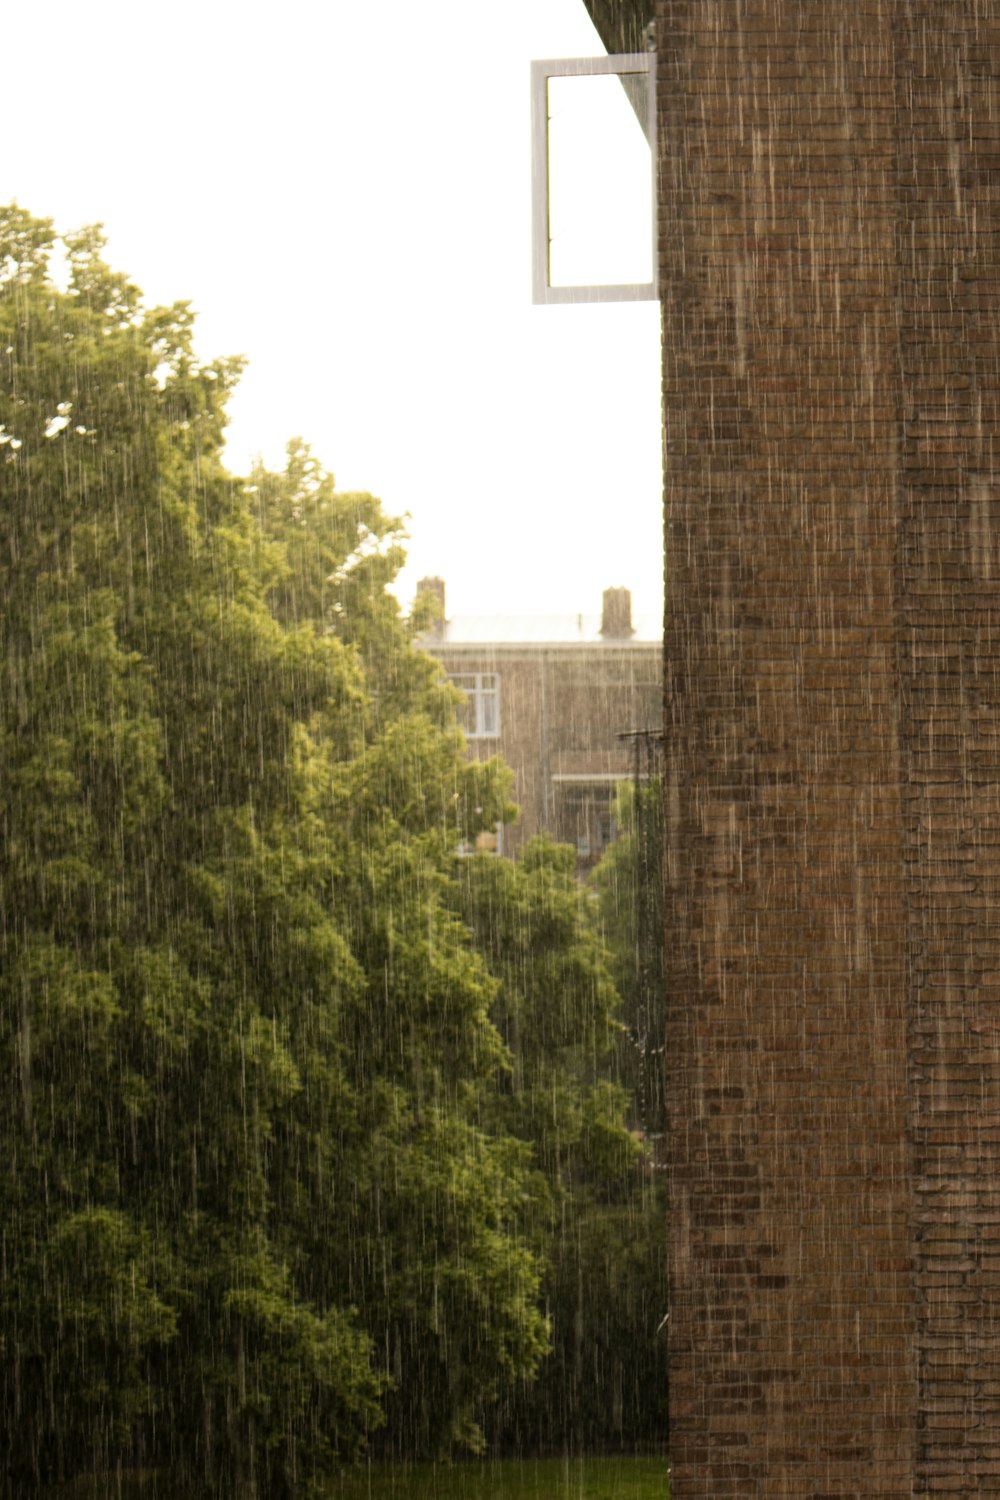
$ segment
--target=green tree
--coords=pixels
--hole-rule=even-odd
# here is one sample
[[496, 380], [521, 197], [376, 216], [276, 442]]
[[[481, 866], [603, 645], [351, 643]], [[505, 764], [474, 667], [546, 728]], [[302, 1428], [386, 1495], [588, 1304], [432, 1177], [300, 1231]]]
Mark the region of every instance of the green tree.
[[[341, 1134], [335, 1171], [344, 1183], [336, 1206], [342, 1235], [327, 1260], [385, 1357], [391, 1382], [382, 1451], [401, 1455], [445, 1453], [483, 1443], [476, 1415], [511, 1380], [533, 1371], [546, 1346], [546, 1327], [538, 1306], [539, 1273], [534, 1256], [511, 1239], [524, 1192], [525, 1153], [516, 1141], [481, 1128], [479, 1101], [507, 1066], [506, 1052], [489, 1014], [495, 987], [453, 909], [452, 874], [456, 844], [516, 813], [508, 798], [512, 775], [498, 762], [466, 762], [455, 718], [456, 694], [442, 681], [439, 666], [413, 645], [387, 587], [402, 559], [397, 523], [385, 518], [370, 496], [342, 494], [299, 441], [294, 442], [285, 475], [253, 474], [254, 504], [262, 534], [279, 540], [292, 564], [274, 594], [275, 612], [345, 649], [364, 684], [359, 741], [346, 764], [312, 765], [313, 851], [365, 979], [339, 1029], [360, 1127], [355, 1142]], [[297, 1231], [306, 1243], [316, 1227], [304, 1218]], [[313, 739], [308, 754], [322, 758], [321, 739]]]
[[530, 1151], [536, 1175], [533, 1196], [526, 1204], [523, 1232], [544, 1261], [544, 1302], [551, 1321], [553, 1348], [536, 1381], [515, 1384], [490, 1417], [490, 1431], [497, 1443], [519, 1451], [590, 1449], [657, 1441], [664, 1431], [665, 1389], [662, 1349], [654, 1334], [664, 1310], [662, 1198], [650, 1156], [628, 1125], [631, 1097], [619, 1079], [616, 1058], [624, 1035], [608, 951], [601, 936], [595, 895], [575, 878], [576, 850], [541, 838], [531, 841], [516, 864], [484, 854], [463, 862], [460, 878], [461, 910], [499, 986], [492, 1013], [512, 1057], [512, 1067], [499, 1078], [499, 1091], [485, 1100], [494, 1130], [515, 1135]]
[[301, 443], [292, 446], [285, 473], [234, 480], [220, 461], [226, 402], [239, 362], [196, 360], [188, 307], [145, 309], [136, 288], [106, 266], [97, 230], [70, 237], [70, 289], [58, 292], [48, 273], [53, 227], [15, 207], [0, 210], [0, 741], [0, 1052], [6, 1081], [0, 1115], [8, 1169], [0, 1183], [0, 1394], [7, 1415], [6, 1488], [18, 1496], [81, 1470], [150, 1463], [213, 1493], [305, 1494], [389, 1416], [396, 1442], [425, 1447], [478, 1442], [474, 1414], [505, 1385], [531, 1375], [546, 1345], [537, 1260], [518, 1228], [531, 1181], [525, 1144], [487, 1123], [485, 1101], [507, 1068], [504, 1042], [489, 1016], [496, 986], [453, 908], [452, 848], [509, 811], [503, 770], [463, 762], [452, 693], [411, 643], [385, 586], [399, 562], [399, 531], [369, 496], [340, 496]]
[[618, 1055], [621, 1074], [633, 1094], [635, 1122], [653, 1141], [661, 1137], [665, 1126], [664, 1078], [665, 982], [664, 941], [662, 797], [661, 779], [654, 777], [640, 783], [626, 782], [620, 790], [614, 807], [619, 836], [605, 853], [592, 875], [615, 983], [623, 999], [624, 1039]]
[[623, 783], [616, 800], [615, 820], [620, 833], [591, 875], [615, 983], [621, 995], [624, 1027], [615, 1055], [614, 1074], [629, 1090], [629, 1119], [646, 1141], [648, 1169], [641, 1194], [634, 1196], [595, 1250], [599, 1293], [618, 1328], [609, 1341], [624, 1337], [632, 1348], [632, 1360], [623, 1372], [622, 1406], [636, 1441], [661, 1443], [666, 1430], [666, 1364], [662, 1320], [668, 1304], [664, 1247], [666, 1234], [665, 1131], [665, 1061], [663, 1048], [666, 1014], [663, 878], [662, 782], [656, 775], [645, 781]]

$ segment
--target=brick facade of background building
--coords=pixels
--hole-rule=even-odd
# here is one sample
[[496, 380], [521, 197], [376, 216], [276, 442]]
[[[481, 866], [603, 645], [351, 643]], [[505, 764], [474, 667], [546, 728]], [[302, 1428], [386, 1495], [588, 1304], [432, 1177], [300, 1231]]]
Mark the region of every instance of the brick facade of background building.
[[[529, 838], [543, 831], [576, 847], [581, 870], [594, 864], [614, 835], [613, 804], [618, 784], [635, 772], [634, 748], [619, 736], [639, 730], [659, 735], [662, 698], [662, 649], [659, 620], [633, 623], [628, 589], [608, 589], [601, 615], [519, 617], [511, 616], [446, 618], [424, 638], [425, 648], [442, 662], [450, 678], [468, 694], [460, 716], [468, 737], [469, 753], [480, 759], [499, 754], [515, 772], [514, 799], [522, 811], [518, 822], [502, 831], [502, 852], [515, 855]], [[418, 587], [436, 593], [444, 609], [444, 585], [441, 579], [424, 579]], [[646, 775], [645, 756], [638, 769]]]
[[667, 575], [666, 684], [668, 1075], [672, 1175], [670, 1364], [672, 1500], [1000, 1494], [1000, 490], [1000, 2], [982, 0], [657, 0], [657, 38]]

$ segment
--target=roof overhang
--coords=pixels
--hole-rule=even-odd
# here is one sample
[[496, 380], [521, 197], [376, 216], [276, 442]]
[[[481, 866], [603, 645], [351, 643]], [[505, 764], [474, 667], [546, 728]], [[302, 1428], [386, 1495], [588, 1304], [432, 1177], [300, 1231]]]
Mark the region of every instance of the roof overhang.
[[584, 0], [585, 7], [608, 53], [615, 54], [640, 52], [646, 50], [646, 29], [655, 16], [655, 0]]

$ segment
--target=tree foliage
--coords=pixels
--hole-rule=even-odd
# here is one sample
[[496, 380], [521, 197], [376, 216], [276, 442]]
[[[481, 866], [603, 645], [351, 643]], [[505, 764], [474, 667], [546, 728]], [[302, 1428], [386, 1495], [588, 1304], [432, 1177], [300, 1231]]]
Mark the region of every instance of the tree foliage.
[[625, 1374], [635, 1327], [652, 1318], [649, 1172], [612, 1062], [622, 1031], [593, 897], [576, 882], [571, 852], [540, 840], [519, 863], [455, 853], [513, 813], [507, 769], [466, 759], [453, 690], [415, 643], [388, 588], [402, 560], [402, 528], [370, 495], [343, 493], [301, 440], [290, 443], [285, 470], [232, 477], [221, 460], [226, 405], [240, 362], [196, 358], [189, 307], [146, 308], [135, 286], [107, 266], [96, 228], [67, 238], [70, 284], [60, 292], [49, 275], [53, 227], [15, 207], [0, 210], [0, 955], [0, 1125], [8, 1168], [0, 1180], [0, 1369], [6, 1493], [18, 1497], [59, 1479], [131, 1465], [209, 1494], [307, 1495], [369, 1443], [393, 1455], [436, 1455], [497, 1441], [621, 1440], [639, 1431], [637, 1378]]
[[664, 1345], [655, 1334], [666, 1306], [663, 1267], [663, 1194], [652, 1157], [632, 1128], [633, 1098], [623, 1081], [622, 1058], [629, 1039], [623, 1027], [609, 950], [602, 937], [596, 898], [575, 876], [576, 850], [543, 837], [530, 842], [516, 865], [484, 854], [465, 862], [460, 885], [462, 909], [489, 969], [501, 982], [493, 1013], [514, 1062], [489, 1105], [496, 1127], [526, 1143], [536, 1175], [536, 1193], [523, 1228], [543, 1264], [543, 1295], [552, 1330], [552, 1353], [533, 1382], [514, 1382], [488, 1419], [493, 1440], [514, 1452], [581, 1450], [661, 1443], [665, 1429]]
[[608, 946], [613, 977], [623, 1001], [624, 1039], [619, 1052], [621, 1073], [633, 1097], [635, 1122], [649, 1138], [660, 1138], [665, 1126], [663, 1041], [666, 1021], [665, 1004], [666, 987], [664, 938], [662, 786], [658, 776], [643, 781], [623, 783], [615, 802], [615, 818], [620, 836], [611, 844], [593, 874], [603, 932]]
[[220, 461], [226, 400], [239, 364], [195, 359], [189, 308], [144, 308], [136, 288], [106, 265], [95, 229], [70, 238], [70, 287], [59, 292], [48, 274], [52, 226], [13, 207], [0, 212], [0, 749], [0, 1057], [3, 1061], [0, 1304], [8, 1492], [122, 1461], [158, 1466], [215, 1492], [304, 1494], [416, 1391], [424, 1409], [413, 1442], [475, 1442], [474, 1412], [503, 1381], [530, 1375], [546, 1345], [537, 1260], [516, 1233], [529, 1168], [522, 1144], [483, 1128], [479, 1100], [505, 1066], [504, 1044], [489, 1016], [495, 985], [454, 910], [448, 873], [455, 844], [509, 812], [506, 773], [464, 763], [451, 692], [411, 643], [385, 586], [399, 563], [399, 528], [369, 495], [341, 495], [301, 443], [291, 445], [286, 472], [234, 480]]

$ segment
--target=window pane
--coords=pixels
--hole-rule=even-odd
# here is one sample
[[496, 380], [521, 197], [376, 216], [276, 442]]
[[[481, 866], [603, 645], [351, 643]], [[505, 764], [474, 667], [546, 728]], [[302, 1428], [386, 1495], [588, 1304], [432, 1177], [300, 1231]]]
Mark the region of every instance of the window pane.
[[474, 674], [460, 674], [451, 676], [450, 681], [466, 694], [466, 700], [457, 707], [457, 718], [460, 725], [467, 735], [474, 735], [476, 731], [476, 680]]
[[495, 690], [482, 689], [480, 693], [480, 731], [483, 735], [494, 736], [498, 734], [498, 712], [497, 695]]
[[619, 75], [552, 76], [548, 80], [549, 215], [549, 282], [550, 286], [609, 285], [650, 282], [653, 278], [652, 239], [652, 158], [646, 134], [648, 75], [636, 72]]

